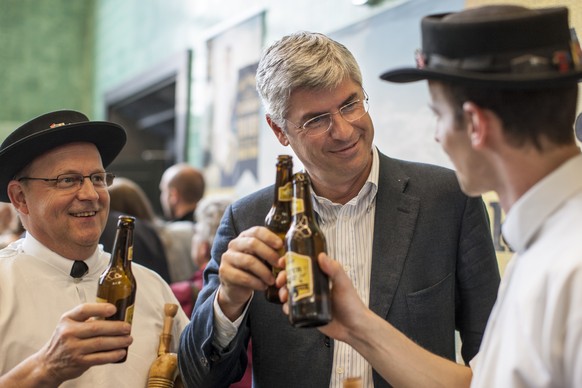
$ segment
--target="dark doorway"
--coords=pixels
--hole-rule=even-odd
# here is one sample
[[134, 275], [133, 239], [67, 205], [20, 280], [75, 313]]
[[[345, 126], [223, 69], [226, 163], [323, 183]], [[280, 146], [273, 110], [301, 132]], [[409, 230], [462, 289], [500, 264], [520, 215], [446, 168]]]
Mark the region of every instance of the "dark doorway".
[[157, 214], [162, 215], [159, 198], [159, 181], [165, 169], [175, 163], [187, 161], [187, 132], [189, 115], [191, 52], [188, 51], [170, 59], [157, 67], [123, 84], [106, 94], [105, 98], [108, 120], [122, 125], [127, 130], [128, 140], [124, 149], [108, 169], [116, 174], [133, 180], [143, 188], [151, 202]]

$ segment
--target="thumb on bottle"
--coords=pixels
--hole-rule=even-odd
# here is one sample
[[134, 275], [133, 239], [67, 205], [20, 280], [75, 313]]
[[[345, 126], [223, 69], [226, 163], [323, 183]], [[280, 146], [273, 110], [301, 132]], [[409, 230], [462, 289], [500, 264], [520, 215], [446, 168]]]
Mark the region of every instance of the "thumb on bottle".
[[334, 263], [338, 264], [337, 263], [337, 262], [329, 257], [325, 252], [323, 252], [319, 254], [318, 259], [319, 265], [321, 269], [322, 269], [324, 273], [331, 277], [333, 277], [334, 271]]

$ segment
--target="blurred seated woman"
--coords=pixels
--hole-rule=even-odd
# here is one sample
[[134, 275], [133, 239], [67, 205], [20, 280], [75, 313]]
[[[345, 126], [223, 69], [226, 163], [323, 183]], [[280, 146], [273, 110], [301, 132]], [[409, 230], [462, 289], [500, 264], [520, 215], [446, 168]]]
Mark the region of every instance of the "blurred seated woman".
[[[215, 235], [220, 223], [222, 216], [232, 201], [230, 198], [219, 196], [209, 196], [202, 199], [198, 204], [195, 211], [195, 217], [197, 222], [194, 226], [194, 234], [192, 238], [191, 256], [194, 263], [198, 269], [194, 274], [191, 279], [170, 284], [171, 288], [181, 305], [187, 315], [190, 317], [199, 292], [202, 288], [203, 284], [203, 272], [211, 257], [211, 250]], [[250, 388], [252, 384], [252, 341], [250, 341], [247, 350], [248, 361], [246, 371], [243, 377], [239, 382], [231, 384], [229, 388]]]
[[108, 220], [100, 241], [106, 251], [111, 252], [116, 232], [117, 222], [119, 215], [130, 215], [136, 218], [134, 233], [134, 251], [133, 260], [157, 272], [166, 282], [170, 283], [170, 278], [165, 251], [156, 226], [156, 217], [151, 204], [142, 188], [130, 179], [116, 176], [113, 183], [108, 189], [110, 196], [110, 210]]

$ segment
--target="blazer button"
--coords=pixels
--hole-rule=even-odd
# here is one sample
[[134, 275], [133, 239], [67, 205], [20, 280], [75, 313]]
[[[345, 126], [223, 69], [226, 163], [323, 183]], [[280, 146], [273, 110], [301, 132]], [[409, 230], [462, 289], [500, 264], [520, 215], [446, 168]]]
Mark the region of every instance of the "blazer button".
[[324, 345], [329, 348], [331, 343], [330, 337], [326, 336], [324, 340]]

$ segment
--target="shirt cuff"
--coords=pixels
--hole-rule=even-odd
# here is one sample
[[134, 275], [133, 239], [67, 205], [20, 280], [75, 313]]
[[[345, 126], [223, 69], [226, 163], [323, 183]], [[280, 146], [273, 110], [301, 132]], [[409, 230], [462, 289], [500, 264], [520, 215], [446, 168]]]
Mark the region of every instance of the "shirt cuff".
[[215, 319], [214, 320], [214, 328], [215, 332], [213, 340], [213, 345], [220, 350], [222, 350], [228, 346], [235, 336], [248, 310], [250, 303], [254, 296], [254, 291], [246, 305], [244, 310], [240, 316], [233, 322], [223, 313], [218, 303], [218, 296], [221, 286], [219, 286], [214, 298], [213, 307]]

